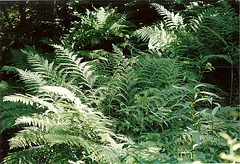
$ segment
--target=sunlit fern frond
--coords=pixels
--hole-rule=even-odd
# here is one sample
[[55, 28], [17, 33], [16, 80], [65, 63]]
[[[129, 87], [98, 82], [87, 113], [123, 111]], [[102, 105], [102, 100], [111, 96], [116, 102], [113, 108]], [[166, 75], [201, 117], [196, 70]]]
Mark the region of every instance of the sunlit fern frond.
[[26, 148], [30, 146], [31, 147], [38, 145], [44, 144], [44, 140], [43, 136], [37, 127], [27, 127], [24, 129], [17, 133], [17, 135], [9, 140], [10, 143], [9, 144], [11, 149], [16, 148], [22, 147]]
[[32, 105], [36, 104], [38, 106], [36, 107], [42, 108], [46, 108], [51, 111], [57, 113], [58, 113], [60, 109], [56, 108], [53, 104], [46, 101], [38, 97], [31, 95], [26, 95], [18, 94], [14, 94], [16, 95], [5, 96], [3, 99], [3, 101], [16, 102], [20, 102], [26, 105], [34, 106]]
[[[70, 146], [78, 147], [79, 150], [83, 150], [88, 155], [93, 154], [92, 161], [102, 161], [107, 160], [107, 163], [111, 161], [118, 161], [118, 152], [114, 148], [122, 149], [122, 145], [115, 141], [112, 137], [116, 137], [120, 140], [126, 141], [126, 139], [121, 139], [108, 128], [111, 124], [111, 121], [103, 116], [102, 112], [97, 112], [81, 103], [80, 99], [72, 92], [66, 88], [50, 86], [39, 87], [41, 98], [31, 95], [19, 95], [5, 96], [3, 101], [17, 102], [21, 102], [27, 105], [45, 107], [46, 111], [41, 114], [34, 114], [30, 116], [24, 116], [17, 119], [15, 125], [22, 124], [26, 125], [25, 129], [17, 133], [17, 135], [10, 140], [11, 148], [28, 147], [33, 147], [37, 145], [43, 145], [52, 147], [56, 145], [60, 145], [64, 144]], [[47, 94], [43, 94], [44, 91]]]
[[57, 50], [57, 58], [59, 63], [61, 63], [60, 66], [61, 67], [65, 68], [65, 71], [69, 73], [69, 76], [73, 77], [77, 77], [82, 80], [82, 84], [89, 88], [92, 88], [94, 84], [95, 80], [95, 77], [90, 76], [92, 75], [91, 66], [87, 64], [89, 63], [87, 62], [81, 62], [82, 60], [82, 58], [78, 58], [78, 55], [71, 52], [69, 50], [62, 47], [58, 45], [54, 45], [54, 46]]
[[[41, 75], [42, 78], [47, 81], [48, 84], [55, 84], [61, 86], [66, 86], [66, 84], [68, 80], [66, 79], [67, 73], [64, 72], [64, 69], [61, 70], [54, 62], [49, 63], [49, 60], [44, 58], [33, 49], [28, 47], [27, 49], [22, 51], [24, 53], [27, 55], [28, 61], [32, 68], [31, 69], [32, 72], [37, 72], [37, 74]], [[23, 79], [26, 80], [26, 78]], [[30, 81], [29, 79], [28, 81]]]
[[171, 45], [170, 44], [176, 40], [176, 36], [173, 31], [167, 30], [165, 30], [164, 25], [161, 23], [157, 25], [147, 26], [149, 27], [143, 27], [140, 29], [136, 31], [136, 35], [144, 40], [148, 42], [148, 46], [149, 50], [156, 50], [160, 49], [163, 50], [167, 47]]
[[172, 12], [171, 12], [164, 8], [165, 7], [156, 3], [152, 3], [151, 5], [155, 7], [155, 8], [159, 14], [164, 16], [165, 22], [167, 26], [171, 29], [177, 29], [177, 30], [181, 28], [184, 28], [184, 25], [183, 18], [179, 13], [175, 14]]
[[45, 80], [44, 79], [41, 74], [40, 74], [36, 72], [27, 71], [27, 70], [25, 71], [17, 68], [18, 73], [19, 73], [21, 78], [25, 83], [26, 84], [26, 88], [30, 91], [36, 91], [38, 88], [43, 86], [47, 84], [47, 81]]
[[102, 7], [101, 6], [98, 10], [97, 14], [96, 12], [96, 17], [98, 24], [100, 27], [100, 28], [104, 25], [106, 21], [109, 16], [109, 13], [106, 13], [105, 9]]
[[1, 131], [3, 131], [10, 128], [19, 127], [23, 126], [24, 125], [15, 124], [16, 119], [20, 117], [27, 116], [33, 115], [31, 114], [33, 113], [43, 113], [44, 111], [44, 109], [40, 108], [39, 107], [36, 111], [35, 107], [29, 106], [30, 105], [25, 105], [19, 102], [18, 103], [14, 102], [16, 103], [8, 102], [4, 102], [6, 103], [3, 103], [1, 111]]
[[122, 14], [117, 13], [117, 8], [112, 8], [109, 6], [106, 7], [94, 8], [93, 12], [87, 9], [85, 13], [86, 14], [82, 14], [76, 13], [74, 14], [79, 17], [81, 20], [81, 22], [74, 22], [73, 24], [74, 26], [70, 32], [70, 34], [66, 35], [66, 38], [71, 46], [72, 45], [75, 50], [79, 50], [82, 49], [87, 46], [92, 46], [100, 44], [105, 41], [109, 39], [112, 39], [118, 37], [122, 38], [125, 37], [129, 37], [128, 33], [130, 33], [129, 27], [133, 26], [130, 22], [126, 20], [126, 16]]
[[[60, 63], [59, 66], [64, 71], [68, 78], [72, 80], [72, 83], [76, 86], [80, 86], [81, 90], [80, 89], [80, 94], [84, 93], [85, 96], [84, 101], [89, 103], [93, 105], [93, 104], [98, 105], [102, 98], [101, 96], [97, 95], [97, 92], [99, 95], [102, 89], [103, 91], [104, 87], [95, 87], [95, 82], [98, 77], [98, 75], [93, 73], [94, 72], [93, 68], [89, 62], [82, 62], [82, 58], [79, 58], [77, 54], [75, 54], [67, 49], [63, 48], [62, 46], [54, 45], [54, 46], [57, 50], [57, 61]], [[72, 87], [68, 87], [70, 88], [74, 88], [74, 86]]]

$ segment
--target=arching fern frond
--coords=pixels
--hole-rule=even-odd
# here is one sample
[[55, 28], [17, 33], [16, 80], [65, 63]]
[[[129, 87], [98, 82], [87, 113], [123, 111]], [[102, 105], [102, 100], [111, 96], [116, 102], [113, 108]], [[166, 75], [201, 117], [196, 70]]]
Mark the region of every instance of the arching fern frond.
[[175, 29], [180, 30], [178, 29], [184, 28], [184, 26], [183, 17], [178, 14], [180, 13], [175, 14], [172, 12], [171, 12], [164, 8], [165, 7], [156, 3], [155, 3], [150, 4], [155, 7], [155, 8], [159, 14], [164, 16], [165, 22], [167, 26], [171, 29]]
[[162, 58], [158, 58], [146, 56], [141, 59], [138, 66], [140, 80], [143, 86], [145, 86], [145, 88], [150, 87], [160, 88], [168, 85], [173, 85], [179, 83], [181, 79], [179, 78], [181, 77], [180, 70], [180, 66], [176, 60], [174, 59]]
[[[30, 69], [34, 72], [37, 72], [37, 74], [41, 75], [43, 79], [47, 81], [48, 84], [64, 86], [66, 86], [67, 81], [66, 77], [67, 75], [68, 74], [64, 72], [64, 69], [60, 70], [58, 65], [57, 67], [54, 62], [49, 63], [49, 61], [38, 54], [37, 54], [36, 50], [32, 49], [33, 48], [29, 48], [25, 50], [22, 51], [27, 55], [28, 61], [31, 65], [32, 69]], [[23, 79], [26, 80], [26, 78]]]
[[94, 84], [95, 80], [95, 77], [92, 77], [92, 71], [90, 70], [91, 66], [88, 65], [88, 62], [81, 62], [82, 58], [78, 58], [77, 55], [72, 52], [69, 52], [69, 50], [64, 48], [60, 46], [54, 45], [54, 47], [58, 49], [57, 58], [59, 63], [61, 63], [61, 67], [64, 67], [65, 69], [69, 74], [69, 76], [76, 77], [81, 77], [82, 81], [82, 84], [90, 88], [92, 88]]
[[35, 109], [35, 105], [34, 107], [27, 105], [25, 105], [19, 102], [17, 103], [5, 102], [2, 106], [1, 113], [1, 117], [0, 115], [1, 121], [1, 131], [3, 131], [10, 128], [19, 127], [20, 127], [24, 125], [15, 124], [16, 119], [23, 116], [29, 116], [33, 114], [34, 113], [43, 113], [45, 110], [41, 108]]
[[164, 27], [163, 23], [161, 23], [157, 25], [147, 26], [149, 27], [144, 27], [140, 29], [135, 32], [137, 36], [141, 38], [145, 41], [148, 41], [148, 46], [149, 50], [156, 50], [160, 49], [164, 50], [167, 47], [173, 42], [176, 40], [176, 36], [173, 31], [167, 30], [164, 29]]
[[50, 63], [49, 63], [47, 59], [45, 59], [39, 55], [34, 51], [28, 50], [29, 49], [25, 50], [22, 50], [22, 52], [26, 54], [28, 59], [28, 62], [31, 64], [32, 68], [33, 71], [38, 72], [46, 76], [47, 78], [50, 75], [53, 68], [54, 62]]
[[70, 32], [70, 34], [66, 35], [65, 40], [76, 50], [80, 50], [87, 46], [93, 46], [105, 41], [109, 39], [112, 39], [117, 37], [124, 38], [122, 37], [127, 37], [130, 32], [128, 29], [131, 24], [131, 23], [126, 20], [126, 16], [122, 14], [117, 13], [117, 9], [116, 8], [112, 8], [109, 6], [106, 7], [94, 8], [93, 12], [87, 9], [85, 14], [80, 14], [76, 12], [75, 11], [75, 15], [81, 19], [81, 22], [77, 22], [73, 23], [74, 26]]
[[66, 71], [69, 78], [70, 76], [74, 85], [75, 84], [76, 87], [77, 85], [81, 87], [84, 94], [84, 95], [88, 98], [83, 101], [85, 102], [94, 105], [98, 105], [102, 98], [101, 95], [99, 98], [99, 92], [103, 89], [105, 89], [103, 87], [99, 88], [95, 87], [95, 82], [98, 77], [99, 76], [93, 74], [94, 70], [93, 71], [92, 67], [89, 62], [82, 62], [81, 63], [82, 59], [77, 57], [78, 55], [73, 53], [61, 46], [56, 45], [52, 45], [57, 49], [57, 60], [60, 64], [59, 65], [61, 69]]
[[25, 82], [26, 86], [29, 91], [36, 91], [38, 88], [47, 84], [47, 81], [45, 80], [44, 79], [41, 74], [40, 74], [36, 72], [26, 71], [28, 70], [24, 71], [20, 69], [16, 69], [20, 75], [21, 79]]
[[10, 145], [9, 143], [11, 149], [15, 148], [24, 147], [32, 147], [38, 145], [44, 144], [44, 139], [42, 135], [39, 131], [37, 127], [26, 127], [25, 129], [20, 131], [17, 135], [9, 140], [10, 141]]
[[14, 94], [16, 95], [6, 96], [3, 98], [3, 101], [16, 102], [20, 102], [24, 104], [33, 106], [35, 104], [39, 107], [43, 108], [45, 107], [49, 109], [51, 111], [57, 113], [59, 112], [59, 109], [58, 109], [52, 104], [42, 99], [35, 96], [30, 95]]
[[[81, 103], [80, 99], [72, 92], [66, 88], [50, 86], [39, 87], [41, 98], [31, 95], [23, 96], [25, 95], [13, 95], [4, 97], [4, 101], [19, 102], [26, 104], [47, 108], [45, 112], [41, 114], [35, 114], [31, 116], [24, 116], [17, 119], [15, 123], [16, 125], [23, 124], [28, 127], [17, 133], [17, 135], [10, 140], [11, 148], [28, 147], [32, 147], [37, 145], [45, 147], [53, 147], [57, 145], [66, 145], [85, 152], [88, 155], [92, 155], [91, 159], [94, 161], [102, 161], [107, 160], [107, 163], [120, 160], [118, 158], [118, 151], [115, 151], [113, 145], [117, 148], [122, 151], [122, 147], [111, 137], [117, 136], [107, 127], [111, 126], [111, 121], [105, 118], [101, 112], [97, 112]], [[128, 140], [124, 138], [122, 139], [117, 137], [120, 141], [124, 142]], [[59, 150], [53, 150], [57, 152], [62, 152]], [[109, 156], [114, 154], [115, 157]], [[11, 155], [7, 158], [11, 158]], [[71, 159], [69, 155], [69, 160]]]

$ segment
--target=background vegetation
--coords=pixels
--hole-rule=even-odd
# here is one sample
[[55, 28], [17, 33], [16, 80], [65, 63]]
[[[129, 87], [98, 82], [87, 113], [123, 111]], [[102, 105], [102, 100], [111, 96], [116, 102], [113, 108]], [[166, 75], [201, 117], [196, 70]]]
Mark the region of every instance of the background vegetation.
[[201, 162], [205, 163], [240, 162], [239, 150], [240, 146], [239, 139], [239, 68], [239, 26], [238, 3], [230, 1], [193, 2], [187, 1], [125, 1], [118, 2], [99, 1], [81, 1], [75, 0], [66, 2], [62, 1], [43, 2], [37, 1], [32, 1], [13, 3], [1, 2], [0, 34], [1, 44], [0, 108], [1, 112], [1, 161], [8, 164], [25, 163], [181, 163]]

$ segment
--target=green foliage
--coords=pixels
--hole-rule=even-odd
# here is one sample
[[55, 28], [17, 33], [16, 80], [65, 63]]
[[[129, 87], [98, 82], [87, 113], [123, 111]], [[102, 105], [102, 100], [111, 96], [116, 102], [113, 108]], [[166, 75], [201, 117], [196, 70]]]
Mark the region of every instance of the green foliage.
[[153, 88], [151, 87], [157, 88], [161, 88], [163, 87], [180, 83], [181, 79], [180, 70], [181, 68], [179, 64], [176, 60], [172, 59], [155, 57], [150, 57], [148, 54], [147, 56], [142, 58], [138, 63], [139, 64], [138, 66], [139, 76], [141, 84], [147, 88]]
[[[75, 22], [74, 27], [63, 38], [60, 45], [52, 43], [54, 58], [39, 52], [34, 47], [26, 46], [23, 51], [12, 50], [12, 65], [3, 67], [0, 72], [7, 73], [14, 72], [25, 85], [19, 90], [2, 80], [0, 84], [1, 97], [1, 130], [5, 132], [14, 127], [18, 132], [8, 141], [11, 151], [2, 163], [130, 163], [190, 163], [196, 161], [207, 163], [220, 163], [226, 160], [238, 162], [237, 150], [240, 146], [225, 133], [239, 139], [239, 107], [223, 106], [224, 97], [220, 98], [219, 87], [202, 82], [206, 72], [214, 70], [212, 63], [217, 59], [225, 60], [233, 67], [236, 63], [236, 46], [238, 42], [234, 36], [237, 23], [233, 22], [238, 17], [227, 3], [219, 1], [219, 6], [208, 5], [198, 6], [194, 3], [181, 12], [172, 12], [155, 3], [151, 4], [164, 19], [160, 22], [136, 30], [132, 38], [136, 36], [148, 42], [148, 51], [137, 41], [137, 45], [129, 39], [130, 29], [125, 15], [117, 13], [116, 8], [104, 7], [96, 8], [92, 11], [88, 10], [85, 14], [74, 13], [82, 22]], [[118, 42], [120, 37], [121, 42], [125, 41], [124, 50], [114, 45], [111, 53], [103, 49], [90, 50], [89, 46], [105, 44], [107, 39], [113, 43]], [[230, 145], [230, 150], [219, 156]], [[219, 135], [230, 141], [226, 143]], [[130, 54], [126, 54], [126, 48], [130, 49]], [[226, 27], [222, 24], [230, 22]]]
[[163, 18], [162, 21], [147, 27], [143, 27], [135, 32], [135, 35], [148, 42], [148, 49], [163, 53], [161, 55], [172, 57], [178, 57], [189, 61], [195, 67], [197, 67], [196, 72], [202, 74], [205, 72], [204, 65], [208, 62], [216, 61], [216, 59], [222, 59], [228, 61], [230, 66], [237, 64], [237, 57], [238, 41], [235, 34], [239, 33], [238, 28], [238, 17], [233, 8], [224, 1], [219, 1], [220, 6], [216, 7], [211, 5], [207, 5], [203, 7], [198, 6], [197, 3], [193, 3], [197, 6], [188, 6], [185, 12], [185, 15], [189, 14], [194, 15], [189, 18], [184, 19], [184, 15], [176, 14], [167, 10], [162, 6], [155, 3], [151, 4]]
[[105, 7], [96, 8], [95, 7], [93, 11], [91, 11], [87, 9], [85, 14], [81, 14], [77, 12], [73, 13], [82, 20], [80, 21], [82, 22], [73, 22], [74, 27], [70, 30], [70, 34], [67, 35], [65, 39], [75, 50], [79, 50], [89, 45], [93, 46], [101, 43], [107, 40], [121, 38], [122, 42], [123, 42], [123, 38], [128, 38], [130, 33], [128, 29], [129, 29], [130, 22], [126, 21], [126, 16], [122, 14], [117, 13], [117, 9], [116, 8], [112, 8], [109, 6], [104, 8]]
[[[167, 154], [174, 154], [180, 157], [179, 160], [187, 159], [192, 158], [192, 160], [199, 160], [207, 162], [212, 162], [212, 156], [207, 153], [210, 149], [216, 156], [222, 148], [226, 146], [225, 144], [220, 144], [223, 142], [217, 137], [215, 132], [223, 130], [224, 131], [229, 130], [236, 135], [239, 133], [239, 129], [236, 128], [237, 121], [233, 121], [229, 122], [229, 120], [233, 120], [225, 117], [228, 112], [224, 108], [220, 107], [218, 103], [214, 102], [214, 97], [217, 98], [216, 95], [209, 92], [198, 90], [203, 85], [198, 85], [193, 88], [180, 88], [186, 91], [184, 95], [176, 99], [175, 104], [169, 107], [165, 106], [166, 110], [162, 110], [162, 112], [155, 112], [159, 117], [162, 115], [166, 118], [162, 119], [167, 127], [160, 134], [154, 133], [147, 134], [143, 139], [147, 140], [152, 139], [156, 140], [158, 142], [164, 143]], [[229, 110], [236, 111], [237, 109], [232, 108], [228, 108]], [[217, 105], [211, 110], [213, 104]], [[209, 106], [205, 106], [207, 101]], [[181, 152], [184, 152], [184, 154], [180, 153]], [[209, 150], [209, 145], [211, 145]], [[178, 154], [175, 153], [180, 152]]]
[[[236, 58], [236, 52], [237, 40], [235, 34], [239, 32], [238, 29], [238, 17], [234, 10], [227, 2], [223, 1], [219, 1], [220, 6], [218, 7], [211, 6], [206, 9], [202, 9], [194, 10], [195, 13], [199, 13], [197, 17], [193, 17], [190, 21], [190, 28], [193, 28], [194, 32], [193, 34], [197, 37], [195, 44], [196, 48], [202, 53], [211, 55], [212, 54], [224, 54], [228, 53], [232, 55], [226, 55], [230, 58]], [[214, 42], [211, 41], [214, 40]]]
[[[112, 137], [116, 138], [120, 141], [127, 141], [123, 137], [119, 137], [110, 131], [107, 127], [111, 124], [110, 120], [105, 118], [100, 112], [97, 112], [81, 103], [80, 99], [73, 93], [66, 88], [51, 86], [39, 87], [39, 96], [27, 95], [21, 95], [21, 94], [4, 97], [4, 101], [17, 102], [21, 102], [27, 105], [36, 105], [36, 108], [44, 108], [45, 112], [41, 114], [35, 114], [31, 116], [24, 116], [17, 119], [15, 125], [22, 124], [28, 125], [14, 137], [10, 141], [10, 148], [26, 147], [30, 147], [40, 146], [40, 152], [42, 148], [49, 148], [56, 152], [52, 153], [65, 153], [51, 148], [57, 145], [65, 145], [71, 149], [71, 147], [77, 147], [77, 150], [85, 152], [86, 156], [93, 161], [104, 162], [117, 161], [118, 157], [117, 153], [121, 153], [122, 144], [118, 144]], [[30, 150], [11, 154], [5, 159], [5, 163], [18, 163], [23, 159], [14, 157], [22, 155], [25, 161], [31, 160], [33, 155], [28, 155]], [[69, 155], [68, 160], [74, 160]], [[55, 160], [55, 157], [53, 156], [51, 160]], [[64, 162], [64, 157], [61, 162]], [[51, 161], [44, 161], [49, 163]]]
[[178, 30], [182, 28], [184, 29], [184, 25], [183, 21], [184, 23], [183, 17], [178, 14], [180, 13], [174, 14], [174, 13], [169, 11], [162, 6], [158, 4], [154, 3], [150, 4], [155, 7], [156, 11], [161, 15], [165, 16], [164, 18], [164, 22], [168, 28], [169, 27], [170, 29], [174, 29]]

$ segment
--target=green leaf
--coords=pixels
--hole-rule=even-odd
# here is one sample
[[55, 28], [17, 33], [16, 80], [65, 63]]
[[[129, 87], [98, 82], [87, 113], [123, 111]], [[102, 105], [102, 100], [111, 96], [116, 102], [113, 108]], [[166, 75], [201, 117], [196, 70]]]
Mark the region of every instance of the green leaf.
[[193, 131], [192, 134], [195, 140], [195, 143], [200, 144], [200, 135], [198, 131]]
[[215, 115], [219, 109], [221, 107], [218, 106], [216, 107], [212, 110], [212, 115]]
[[196, 156], [200, 158], [201, 160], [205, 160], [205, 154], [203, 152], [199, 151], [195, 151]]

